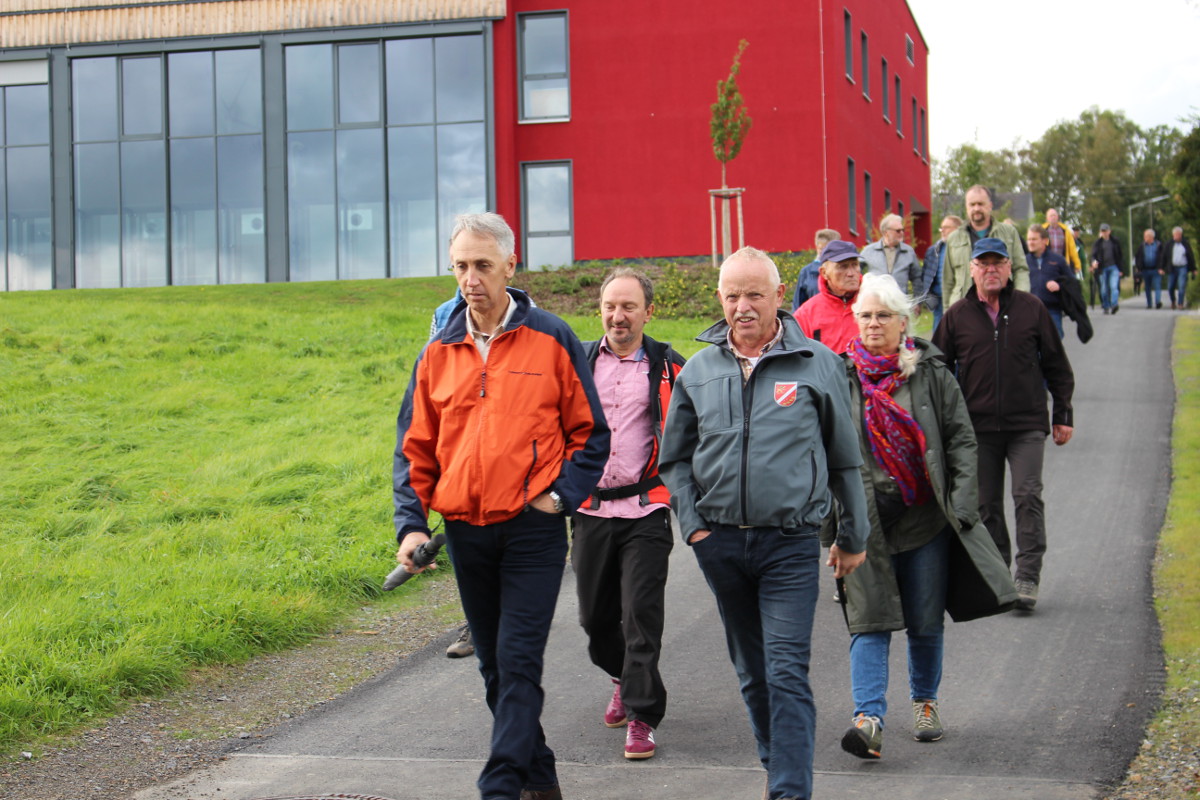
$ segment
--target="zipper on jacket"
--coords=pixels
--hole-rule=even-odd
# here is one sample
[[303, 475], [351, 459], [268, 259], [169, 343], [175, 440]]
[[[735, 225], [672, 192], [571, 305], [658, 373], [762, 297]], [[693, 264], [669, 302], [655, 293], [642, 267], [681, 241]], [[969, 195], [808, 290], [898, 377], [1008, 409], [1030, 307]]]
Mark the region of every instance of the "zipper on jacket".
[[529, 487], [531, 478], [536, 466], [538, 458], [537, 447], [537, 439], [532, 440], [532, 452], [533, 460], [523, 482], [523, 506], [529, 507]]
[[481, 373], [481, 380], [480, 397], [486, 397], [486, 368]]
[[753, 399], [753, 383], [757, 364], [743, 388], [743, 404], [741, 468], [740, 482], [741, 486], [740, 496], [741, 516], [741, 525], [748, 525], [747, 501], [748, 487], [748, 447], [750, 419], [750, 411]]

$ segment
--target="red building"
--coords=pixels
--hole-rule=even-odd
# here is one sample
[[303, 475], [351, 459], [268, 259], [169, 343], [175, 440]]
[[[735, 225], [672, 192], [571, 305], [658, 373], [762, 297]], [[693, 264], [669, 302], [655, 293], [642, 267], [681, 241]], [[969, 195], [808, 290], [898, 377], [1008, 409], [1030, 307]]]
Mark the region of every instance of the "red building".
[[584, 259], [696, 255], [710, 252], [709, 190], [717, 188], [721, 172], [709, 139], [710, 107], [741, 39], [749, 41], [738, 80], [754, 122], [740, 156], [729, 165], [729, 185], [744, 187], [745, 241], [771, 252], [809, 248], [816, 228], [832, 227], [861, 244], [888, 209], [911, 216], [919, 243], [929, 239], [930, 184], [926, 142], [926, 47], [904, 0], [751, 0], [737, 4], [697, 0], [239, 0], [236, 8], [206, 0], [76, 2], [28, 0], [0, 26], [0, 289], [94, 288], [421, 276], [447, 272], [447, 241], [455, 214], [498, 209], [520, 233], [519, 255], [532, 267]]
[[[720, 163], [714, 158], [708, 126], [717, 80], [725, 78], [740, 38], [749, 40], [738, 82], [754, 122], [740, 155], [728, 164], [729, 185], [744, 187], [745, 241], [768, 251], [810, 249], [815, 229], [830, 226], [861, 245], [869, 240], [886, 210], [911, 216], [918, 243], [930, 241], [930, 178], [927, 131], [927, 48], [909, 8], [903, 0], [797, 3], [790, 0], [757, 0], [734, 5], [690, 0], [580, 2], [509, 0], [507, 16], [494, 25], [496, 209], [510, 220], [520, 220], [525, 243], [521, 253], [538, 252], [539, 193], [547, 182], [529, 178], [547, 167], [568, 173], [574, 259], [702, 254], [710, 250], [709, 190], [720, 186]], [[554, 23], [566, 34], [568, 109], [559, 104], [547, 122], [521, 103], [527, 75], [546, 75], [522, 70], [526, 51], [543, 48]]]

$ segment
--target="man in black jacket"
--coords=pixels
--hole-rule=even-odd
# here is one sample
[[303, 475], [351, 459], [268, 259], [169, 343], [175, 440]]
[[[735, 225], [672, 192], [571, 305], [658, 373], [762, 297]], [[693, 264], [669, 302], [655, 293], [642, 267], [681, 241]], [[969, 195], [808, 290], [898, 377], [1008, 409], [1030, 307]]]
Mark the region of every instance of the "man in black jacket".
[[1122, 250], [1120, 242], [1112, 233], [1109, 223], [1102, 223], [1099, 229], [1099, 237], [1093, 245], [1092, 252], [1091, 270], [1099, 279], [1101, 302], [1104, 314], [1115, 314], [1119, 311], [1120, 281], [1124, 271]]
[[1169, 292], [1172, 309], [1187, 307], [1186, 288], [1189, 275], [1194, 275], [1197, 269], [1195, 257], [1190, 244], [1184, 236], [1182, 228], [1177, 226], [1172, 230], [1172, 240], [1166, 244], [1160, 256], [1162, 269], [1169, 272]]
[[[1041, 496], [1045, 437], [1052, 433], [1055, 444], [1064, 446], [1072, 436], [1073, 371], [1046, 306], [1033, 295], [1015, 289], [1011, 282], [1011, 264], [1006, 246], [1000, 239], [986, 238], [975, 242], [970, 267], [973, 284], [966, 296], [948, 309], [932, 339], [958, 375], [978, 442], [978, 475], [981, 518], [1007, 562], [1012, 563], [1012, 547], [1004, 514], [1003, 492], [1006, 460], [1012, 475], [1012, 493], [1016, 515], [1016, 582], [1018, 593], [1017, 607], [1030, 612], [1036, 604], [1046, 540], [1043, 502]], [[1047, 388], [1053, 400], [1053, 426], [1046, 408]]]

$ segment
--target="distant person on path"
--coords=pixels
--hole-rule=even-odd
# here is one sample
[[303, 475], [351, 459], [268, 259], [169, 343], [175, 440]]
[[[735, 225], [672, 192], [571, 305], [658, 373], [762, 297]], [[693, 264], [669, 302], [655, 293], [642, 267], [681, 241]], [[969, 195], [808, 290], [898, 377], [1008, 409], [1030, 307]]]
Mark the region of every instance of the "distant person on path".
[[823, 251], [818, 284], [818, 293], [792, 314], [806, 336], [821, 342], [836, 353], [842, 353], [849, 342], [857, 333], [851, 306], [855, 298], [862, 276], [858, 252], [852, 243], [838, 240], [828, 244]]
[[1187, 307], [1186, 288], [1189, 276], [1195, 274], [1197, 269], [1195, 256], [1191, 245], [1183, 235], [1183, 228], [1176, 226], [1172, 231], [1172, 241], [1167, 243], [1162, 256], [1164, 269], [1169, 269], [1169, 293], [1172, 309], [1182, 309]]
[[1146, 229], [1143, 233], [1143, 242], [1134, 249], [1134, 268], [1142, 277], [1142, 283], [1145, 288], [1147, 308], [1162, 309], [1162, 287], [1161, 280], [1164, 273], [1160, 260], [1164, 249], [1162, 244], [1157, 241], [1155, 232], [1151, 229]]
[[516, 266], [513, 231], [498, 214], [459, 215], [450, 238], [451, 265], [465, 300], [418, 358], [398, 418], [394, 473], [395, 530], [400, 544], [396, 559], [413, 572], [412, 553], [429, 538], [428, 513], [434, 509], [444, 516], [447, 545], [494, 720], [490, 754], [477, 783], [482, 797], [512, 800], [560, 800], [553, 752], [547, 747], [541, 727], [543, 657], [567, 555], [565, 511], [581, 504], [599, 480], [609, 453], [609, 433], [582, 346], [565, 322], [531, 305], [525, 293], [505, 287]]
[[1074, 273], [1064, 258], [1048, 249], [1048, 240], [1046, 229], [1038, 224], [1028, 227], [1027, 234], [1030, 253], [1028, 259], [1032, 293], [1044, 304], [1052, 319], [1061, 340], [1063, 336], [1064, 292], [1068, 284], [1075, 281]]
[[[937, 699], [942, 674], [944, 618], [948, 606], [957, 622], [1005, 610], [1016, 600], [1016, 590], [1003, 559], [980, 522], [976, 477], [976, 441], [961, 390], [932, 343], [908, 336], [912, 303], [889, 276], [866, 275], [854, 306], [860, 332], [847, 353], [846, 370], [861, 441], [862, 472], [871, 523], [866, 562], [845, 580], [847, 622], [851, 633], [850, 666], [854, 719], [842, 740], [842, 749], [864, 759], [880, 758], [885, 715], [891, 631], [906, 629], [913, 738], [921, 742], [939, 741], [944, 735]], [[967, 553], [970, 567], [961, 567], [951, 592], [951, 549]]]
[[942, 278], [946, 248], [946, 242], [949, 236], [963, 225], [963, 219], [955, 215], [948, 215], [942, 220], [939, 230], [940, 236], [939, 241], [930, 246], [925, 253], [921, 284], [916, 299], [933, 312], [933, 330], [937, 327], [942, 317], [945, 306], [943, 302], [943, 285]]
[[607, 274], [601, 286], [600, 311], [605, 337], [583, 344], [611, 433], [610, 455], [597, 488], [573, 515], [571, 559], [575, 574], [581, 624], [587, 634], [591, 662], [605, 671], [616, 685], [602, 719], [608, 728], [626, 726], [625, 759], [652, 758], [657, 750], [654, 734], [666, 711], [667, 694], [659, 669], [669, 557], [673, 544], [668, 493], [656, 471], [662, 428], [673, 385], [685, 360], [668, 345], [643, 334], [654, 311], [653, 285], [646, 274], [622, 266]]
[[869, 525], [859, 468], [861, 461], [842, 360], [806, 337], [782, 307], [784, 292], [775, 264], [761, 251], [747, 247], [736, 251], [721, 267], [718, 293], [726, 317], [697, 337], [710, 345], [691, 358], [677, 379], [668, 414], [659, 466], [682, 530], [716, 599], [762, 765], [767, 771], [767, 796], [771, 799], [812, 797], [815, 705], [808, 677], [813, 620], [818, 597], [821, 548], [817, 530], [837, 499], [843, 510], [840, 529], [826, 563], [842, 578], [863, 562]]
[[892, 276], [903, 291], [908, 292], [910, 284], [915, 288], [920, 286], [923, 267], [912, 247], [903, 241], [905, 233], [903, 218], [894, 214], [887, 214], [880, 221], [879, 226], [881, 238], [863, 248], [860, 257], [866, 268], [866, 274], [887, 274]]
[[993, 203], [990, 190], [983, 185], [976, 185], [967, 190], [965, 197], [968, 224], [961, 227], [947, 239], [943, 285], [943, 301], [947, 308], [963, 298], [972, 286], [971, 272], [972, 252], [975, 243], [982, 238], [997, 238], [1004, 242], [1012, 257], [1012, 266], [1015, 288], [1028, 292], [1030, 287], [1029, 275], [1020, 235], [1014, 226], [992, 219]]
[[1046, 226], [1049, 242], [1048, 249], [1064, 258], [1079, 280], [1082, 276], [1079, 246], [1082, 242], [1077, 242], [1075, 234], [1061, 221], [1057, 209], [1049, 208], [1046, 212]]
[[[1016, 517], [1016, 566], [1017, 608], [1031, 612], [1036, 604], [1046, 541], [1042, 476], [1045, 436], [1052, 434], [1055, 445], [1065, 445], [1072, 437], [1074, 377], [1069, 360], [1047, 309], [1036, 297], [1013, 287], [1008, 249], [1002, 240], [987, 238], [975, 243], [971, 267], [974, 284], [965, 298], [949, 308], [932, 339], [958, 377], [977, 438], [980, 515], [1006, 563], [1012, 563], [1012, 547], [1004, 514], [1005, 461], [1009, 466]], [[1047, 389], [1053, 401], [1053, 426], [1046, 408]]]
[[816, 258], [800, 270], [794, 292], [792, 309], [793, 313], [797, 310], [809, 299], [818, 293], [818, 280], [821, 261], [820, 258], [825, 246], [830, 242], [840, 239], [840, 233], [832, 229], [821, 229], [815, 234], [814, 245]]
[[1122, 250], [1119, 240], [1114, 236], [1109, 223], [1102, 223], [1099, 229], [1099, 236], [1092, 248], [1091, 270], [1097, 277], [1099, 282], [1101, 302], [1104, 314], [1115, 314], [1119, 311], [1120, 283], [1123, 272]]

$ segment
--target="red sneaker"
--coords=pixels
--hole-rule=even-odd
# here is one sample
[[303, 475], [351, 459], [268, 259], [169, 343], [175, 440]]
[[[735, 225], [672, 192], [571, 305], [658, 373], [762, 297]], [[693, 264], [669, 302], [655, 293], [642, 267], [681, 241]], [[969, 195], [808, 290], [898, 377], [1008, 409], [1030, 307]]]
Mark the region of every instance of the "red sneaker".
[[604, 724], [608, 727], [613, 728], [620, 727], [626, 724], [627, 718], [620, 692], [620, 681], [613, 679], [613, 683], [615, 687], [612, 697], [605, 710], [604, 715]]
[[638, 720], [632, 720], [628, 723], [625, 747], [625, 759], [646, 759], [654, 756], [656, 748], [652, 727]]

